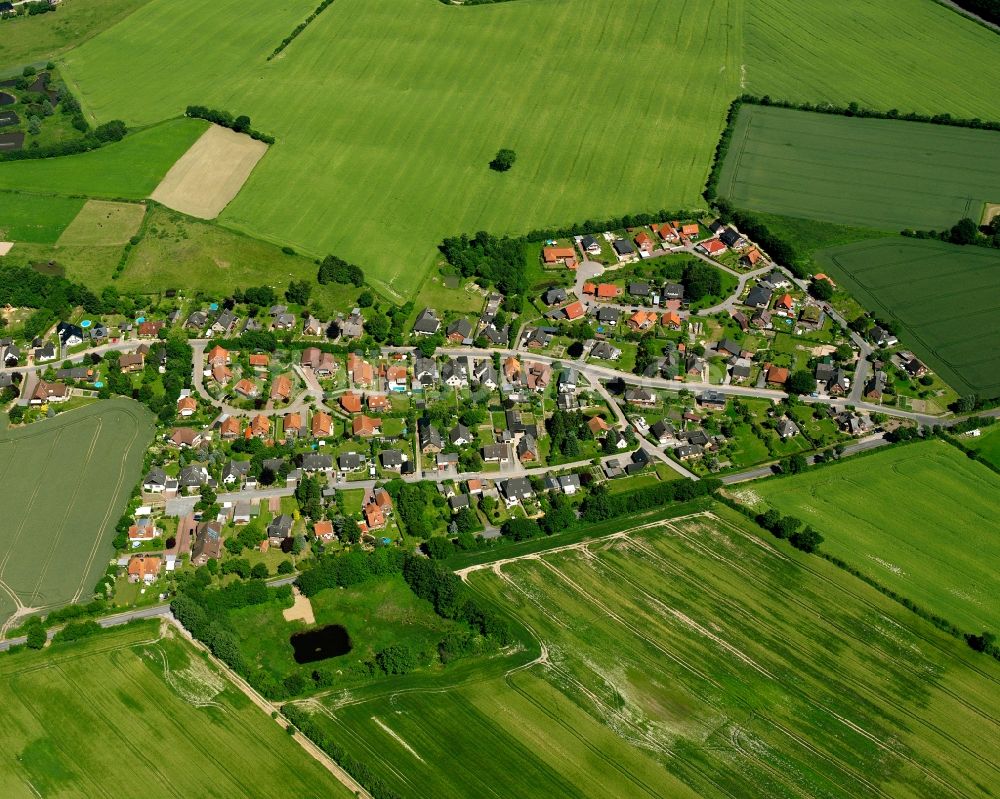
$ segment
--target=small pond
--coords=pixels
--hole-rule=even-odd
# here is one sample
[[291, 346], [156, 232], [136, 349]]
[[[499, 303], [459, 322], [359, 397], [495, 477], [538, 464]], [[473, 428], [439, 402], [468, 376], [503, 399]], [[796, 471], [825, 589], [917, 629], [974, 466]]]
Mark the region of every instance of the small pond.
[[346, 654], [350, 652], [353, 647], [347, 629], [340, 625], [329, 625], [293, 634], [290, 638], [294, 651], [294, 660], [300, 664], [310, 663]]

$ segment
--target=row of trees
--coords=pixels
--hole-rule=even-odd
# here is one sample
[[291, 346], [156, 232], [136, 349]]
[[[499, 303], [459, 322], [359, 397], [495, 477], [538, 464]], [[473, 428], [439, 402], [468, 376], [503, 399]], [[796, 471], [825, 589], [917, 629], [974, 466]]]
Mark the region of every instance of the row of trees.
[[227, 111], [215, 109], [200, 105], [190, 105], [186, 107], [185, 115], [192, 118], [200, 118], [241, 133], [247, 134], [252, 138], [268, 144], [274, 144], [275, 140], [273, 136], [262, 133], [252, 128], [249, 116], [243, 115], [234, 116]]
[[980, 228], [973, 219], [966, 217], [960, 220], [949, 229], [940, 231], [932, 230], [903, 230], [901, 235], [919, 239], [936, 239], [958, 245], [973, 245], [994, 248], [1000, 248], [1000, 214], [996, 214], [990, 222]]
[[802, 521], [792, 516], [782, 516], [776, 509], [770, 509], [764, 513], [757, 516], [757, 522], [760, 526], [769, 531], [778, 538], [787, 540], [796, 548], [809, 553], [815, 552], [823, 541], [823, 536], [808, 524], [802, 529]]
[[672, 502], [682, 502], [713, 494], [722, 484], [719, 479], [707, 478], [697, 481], [678, 481], [662, 482], [652, 486], [614, 495], [610, 493], [604, 485], [595, 486], [581, 506], [581, 517], [584, 521], [593, 522], [631, 515], [641, 511], [659, 507]]

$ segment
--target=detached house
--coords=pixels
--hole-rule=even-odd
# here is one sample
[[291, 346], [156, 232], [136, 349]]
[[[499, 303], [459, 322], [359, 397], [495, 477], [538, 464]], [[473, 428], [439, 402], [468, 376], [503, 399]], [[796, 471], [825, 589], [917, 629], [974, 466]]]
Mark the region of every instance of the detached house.
[[413, 333], [417, 335], [429, 336], [435, 334], [439, 330], [441, 323], [433, 309], [429, 308], [425, 308], [418, 317], [413, 327]]

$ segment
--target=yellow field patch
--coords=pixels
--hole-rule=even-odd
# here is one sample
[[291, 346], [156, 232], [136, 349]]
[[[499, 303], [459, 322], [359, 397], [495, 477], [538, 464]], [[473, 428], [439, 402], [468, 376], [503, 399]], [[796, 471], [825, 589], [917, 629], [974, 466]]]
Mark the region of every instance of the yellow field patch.
[[124, 203], [95, 200], [88, 200], [57, 240], [57, 245], [78, 246], [100, 246], [125, 244], [138, 231], [146, 209], [145, 205], [137, 203]]
[[203, 219], [213, 219], [219, 215], [240, 190], [252, 171], [267, 149], [267, 145], [250, 137], [213, 124], [172, 167], [150, 197], [174, 210]]

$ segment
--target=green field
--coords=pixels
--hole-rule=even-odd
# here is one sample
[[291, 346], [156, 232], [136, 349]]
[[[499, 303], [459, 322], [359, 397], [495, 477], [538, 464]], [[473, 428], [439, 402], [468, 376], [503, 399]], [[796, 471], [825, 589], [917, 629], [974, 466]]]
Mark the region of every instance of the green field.
[[883, 318], [895, 318], [901, 325], [900, 339], [960, 394], [977, 393], [985, 398], [1000, 395], [1000, 328], [997, 324], [997, 315], [1000, 310], [1000, 251], [971, 246], [963, 247], [930, 240], [895, 238], [863, 242], [819, 251], [814, 255], [818, 270], [829, 273], [870, 311]]
[[143, 796], [148, 797], [266, 797], [285, 796], [344, 799], [353, 795], [199, 654], [170, 628], [164, 637], [155, 621], [102, 634], [92, 641], [55, 645], [45, 653], [28, 652], [0, 659], [0, 695], [5, 721], [0, 733], [0, 794], [9, 799], [48, 797]]
[[44, 196], [0, 191], [0, 241], [25, 242], [43, 244], [52, 244], [57, 240], [63, 231], [77, 215], [84, 204], [85, 200], [77, 198]]
[[972, 438], [964, 436], [960, 437], [963, 444], [976, 452], [984, 459], [1000, 469], [1000, 425], [995, 425], [983, 428], [980, 437]]
[[172, 120], [132, 133], [122, 140], [94, 151], [57, 158], [16, 161], [0, 163], [0, 188], [60, 195], [87, 195], [92, 197], [112, 199], [142, 199], [150, 194], [173, 164], [207, 128], [208, 123], [201, 120], [182, 118]]
[[556, 797], [873, 796], [927, 797], [980, 795], [997, 767], [1000, 668], [824, 560], [776, 549], [742, 517], [722, 507], [713, 514], [685, 517], [595, 542], [470, 573], [470, 585], [512, 611], [541, 644], [449, 686], [427, 679], [402, 680], [394, 686], [331, 694], [314, 716], [356, 757], [361, 758], [404, 797], [520, 796]]
[[119, 399], [96, 403], [22, 428], [0, 432], [0, 504], [5, 510], [0, 533], [0, 625], [19, 607], [47, 609], [81, 599], [89, 601], [98, 576], [103, 573], [113, 552], [111, 545], [114, 527], [141, 472], [144, 451], [154, 437], [153, 417], [144, 407], [130, 400]]
[[1000, 193], [1000, 161], [994, 155], [1000, 147], [999, 132], [888, 120], [855, 118], [744, 104], [737, 117], [732, 143], [720, 174], [718, 193], [739, 207], [837, 223], [897, 231], [904, 228], [942, 229], [967, 216], [979, 221], [985, 203], [995, 201]]
[[58, 244], [76, 246], [97, 246], [124, 245], [138, 231], [146, 209], [145, 205], [137, 203], [118, 203], [96, 200], [89, 200], [59, 238]]
[[960, 450], [938, 440], [890, 450], [785, 479], [755, 483], [748, 491], [765, 504], [813, 525], [826, 539], [822, 549], [841, 558], [883, 584], [966, 631], [1000, 628], [1000, 583], [995, 566], [1000, 555], [1000, 521], [996, 513], [1000, 487], [1000, 476], [966, 457]]

